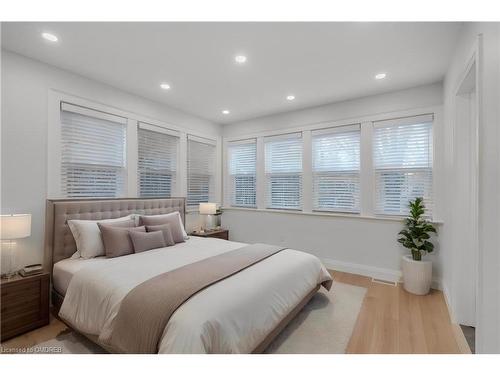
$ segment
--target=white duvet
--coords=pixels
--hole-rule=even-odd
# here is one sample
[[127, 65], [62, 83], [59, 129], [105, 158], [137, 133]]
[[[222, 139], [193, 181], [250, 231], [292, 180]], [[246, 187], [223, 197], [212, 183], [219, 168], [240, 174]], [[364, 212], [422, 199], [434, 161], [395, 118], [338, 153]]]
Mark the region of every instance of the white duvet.
[[[193, 296], [174, 313], [165, 328], [159, 347], [159, 353], [250, 353], [305, 296], [318, 284], [331, 278], [329, 273], [315, 256], [299, 251], [286, 249], [226, 279], [215, 284]], [[202, 259], [239, 248], [247, 244], [208, 238], [191, 237], [187, 242], [173, 246], [90, 263], [74, 274], [70, 282], [59, 315], [78, 330], [84, 333], [99, 336], [99, 340], [105, 341], [112, 330], [114, 319], [126, 294], [137, 285], [159, 274]]]

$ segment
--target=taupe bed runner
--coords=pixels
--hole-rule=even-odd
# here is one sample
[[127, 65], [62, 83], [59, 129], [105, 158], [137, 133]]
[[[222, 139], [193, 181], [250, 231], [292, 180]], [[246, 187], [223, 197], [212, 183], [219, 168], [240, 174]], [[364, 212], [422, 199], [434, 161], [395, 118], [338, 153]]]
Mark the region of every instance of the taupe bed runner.
[[159, 275], [144, 282], [132, 289], [123, 300], [115, 320], [112, 333], [107, 344], [120, 353], [157, 353], [159, 343], [165, 327], [173, 313], [193, 295], [215, 283], [243, 270], [285, 249], [281, 247], [263, 244], [254, 244], [202, 260]]

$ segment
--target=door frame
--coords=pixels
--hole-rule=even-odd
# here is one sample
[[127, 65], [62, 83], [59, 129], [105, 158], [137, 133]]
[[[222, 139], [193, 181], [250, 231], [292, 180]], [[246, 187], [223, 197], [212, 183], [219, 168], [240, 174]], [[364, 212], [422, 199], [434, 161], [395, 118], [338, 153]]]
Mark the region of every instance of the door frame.
[[[471, 185], [471, 194], [469, 203], [471, 211], [472, 235], [473, 237], [472, 242], [474, 247], [471, 261], [473, 262], [474, 276], [474, 296], [475, 302], [474, 325], [476, 328], [476, 344], [478, 341], [478, 337], [481, 333], [481, 325], [478, 312], [481, 306], [480, 281], [479, 273], [481, 261], [481, 251], [479, 233], [479, 175], [480, 171], [479, 166], [480, 145], [479, 140], [479, 135], [481, 124], [481, 67], [480, 63], [481, 49], [481, 35], [479, 35], [475, 42], [471, 53], [467, 63], [464, 68], [455, 88], [453, 100], [453, 116], [454, 120], [453, 133], [453, 159], [457, 161], [457, 155], [459, 151], [456, 146], [457, 144], [458, 122], [457, 118], [459, 97], [463, 97], [462, 87], [466, 84], [466, 80], [470, 78], [470, 74], [474, 74], [474, 90], [475, 94], [473, 103], [474, 113], [468, 112], [470, 116], [468, 123], [473, 128], [468, 130], [468, 134], [474, 137], [470, 146], [472, 150], [471, 156], [473, 157], [470, 177], [472, 178]], [[462, 318], [468, 314], [464, 313], [456, 302], [454, 304], [454, 315], [458, 323], [464, 323]], [[453, 271], [454, 274], [463, 270], [455, 269]], [[469, 254], [458, 254], [461, 256], [471, 256], [470, 252]], [[457, 294], [456, 291], [451, 291], [456, 299]], [[470, 321], [464, 322], [470, 325]]]

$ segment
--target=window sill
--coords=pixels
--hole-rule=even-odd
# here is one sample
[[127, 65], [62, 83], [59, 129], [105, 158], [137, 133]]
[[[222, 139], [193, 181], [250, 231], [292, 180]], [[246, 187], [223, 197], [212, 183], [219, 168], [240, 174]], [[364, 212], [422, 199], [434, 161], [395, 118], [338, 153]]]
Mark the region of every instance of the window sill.
[[[368, 220], [381, 221], [398, 222], [403, 223], [405, 217], [393, 216], [372, 216], [357, 214], [342, 213], [330, 212], [306, 212], [295, 210], [262, 209], [249, 208], [237, 207], [222, 207], [223, 211], [227, 210], [240, 211], [260, 212], [275, 213], [283, 214], [300, 215], [314, 216], [323, 217], [333, 217], [346, 218], [358, 220]], [[431, 220], [430, 223], [437, 225], [441, 225], [444, 223], [439, 220]]]

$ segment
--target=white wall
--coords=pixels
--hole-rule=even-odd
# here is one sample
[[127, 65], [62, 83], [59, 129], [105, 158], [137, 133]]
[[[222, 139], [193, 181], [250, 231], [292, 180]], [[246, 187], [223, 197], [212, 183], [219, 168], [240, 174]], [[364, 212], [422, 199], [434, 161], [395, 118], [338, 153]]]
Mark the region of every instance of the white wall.
[[[385, 220], [381, 219], [284, 212], [275, 212], [260, 210], [227, 209], [222, 217], [223, 225], [230, 229], [231, 240], [246, 242], [264, 242], [284, 245], [291, 248], [308, 251], [322, 258], [326, 265], [335, 269], [369, 275], [389, 280], [398, 280], [400, 273], [400, 257], [404, 250], [396, 241], [402, 222], [398, 220]], [[421, 108], [436, 107], [440, 109], [442, 104], [442, 85], [438, 83], [426, 86], [312, 108], [250, 120], [224, 126], [223, 131], [224, 138], [237, 137], [270, 131], [304, 127], [315, 123], [332, 122], [386, 114], [392, 112], [403, 112]], [[435, 254], [431, 256], [434, 260], [435, 286], [440, 287], [441, 259], [438, 242]], [[434, 172], [439, 178], [442, 168], [442, 148], [438, 142], [435, 148], [435, 165]], [[441, 184], [437, 184], [434, 193], [436, 218], [440, 219], [442, 189]], [[435, 121], [435, 138], [440, 142], [442, 133], [441, 118]]]
[[327, 121], [337, 121], [371, 115], [431, 106], [442, 104], [442, 83], [422, 86], [406, 90], [397, 91], [379, 95], [371, 96], [294, 111], [244, 121], [223, 126], [223, 137], [229, 137], [265, 131], [292, 128]]
[[[45, 201], [47, 197], [47, 140], [49, 91], [56, 90], [108, 106], [142, 115], [160, 121], [170, 123], [189, 131], [220, 137], [221, 130], [220, 126], [161, 104], [114, 88], [10, 52], [3, 50], [1, 60], [2, 97], [1, 158], [1, 213], [32, 213], [32, 237], [18, 241], [18, 263], [22, 265], [42, 261]], [[195, 214], [188, 217], [188, 226], [196, 226], [198, 222]]]
[[[479, 197], [479, 237], [477, 306], [476, 315], [476, 351], [480, 353], [500, 353], [500, 281], [499, 272], [500, 266], [499, 247], [500, 220], [499, 216], [500, 206], [500, 159], [499, 150], [500, 133], [498, 129], [500, 125], [499, 107], [500, 103], [500, 29], [499, 23], [471, 23], [464, 27], [451, 65], [447, 73], [444, 86], [445, 130], [445, 164], [446, 178], [451, 182], [453, 177], [461, 173], [461, 165], [453, 147], [457, 130], [457, 122], [455, 116], [454, 100], [455, 92], [477, 43], [479, 43], [479, 135], [478, 143]], [[456, 309], [459, 304], [457, 300], [461, 297], [460, 285], [456, 280], [465, 278], [472, 282], [467, 275], [460, 274], [457, 259], [458, 255], [453, 246], [455, 239], [469, 228], [450, 225], [444, 225], [442, 233], [442, 243], [444, 264], [443, 275], [443, 286], [451, 307]], [[444, 218], [446, 223], [453, 222], [453, 218], [461, 214], [459, 202], [469, 197], [459, 197], [455, 189], [449, 189], [450, 193], [447, 197]], [[469, 261], [474, 261], [472, 252]]]

